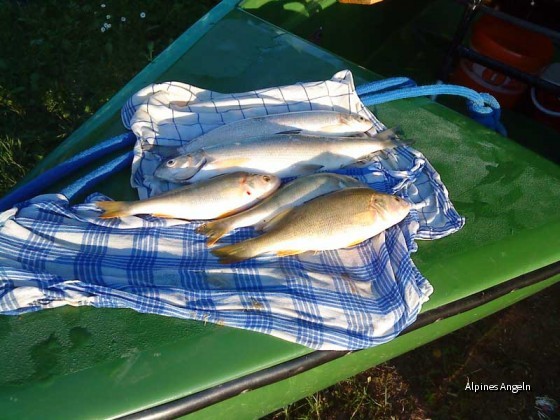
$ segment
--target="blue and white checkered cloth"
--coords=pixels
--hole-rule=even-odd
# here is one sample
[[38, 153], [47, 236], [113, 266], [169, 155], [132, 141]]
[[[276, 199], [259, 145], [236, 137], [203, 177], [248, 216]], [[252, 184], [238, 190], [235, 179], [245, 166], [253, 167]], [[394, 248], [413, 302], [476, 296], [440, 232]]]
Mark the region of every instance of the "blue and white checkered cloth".
[[[420, 152], [408, 147], [400, 147], [393, 152], [346, 171], [378, 190], [397, 194], [417, 204], [404, 221], [354, 248], [280, 258], [263, 256], [232, 265], [221, 265], [207, 249], [204, 236], [195, 233], [199, 224], [147, 216], [105, 220], [98, 217], [100, 211], [92, 202], [108, 198], [95, 193], [85, 203], [72, 206], [63, 195], [43, 195], [22, 203], [0, 215], [0, 313], [17, 314], [70, 304], [110, 308], [131, 308], [137, 311], [198, 320], [266, 333], [316, 349], [359, 349], [380, 344], [393, 338], [414, 321], [423, 304], [432, 292], [432, 287], [416, 268], [409, 255], [416, 250], [415, 239], [435, 239], [459, 230], [465, 221], [456, 212], [438, 175]], [[152, 98], [145, 91], [135, 96], [123, 110], [123, 120], [130, 122], [139, 138], [133, 180], [145, 195], [168, 186], [158, 184], [149, 176], [150, 158], [141, 152], [140, 142], [159, 142], [157, 123], [147, 118], [148, 113], [134, 113]], [[331, 81], [310, 84], [316, 93], [329, 82], [329, 96], [340, 99], [374, 120], [377, 131], [385, 127], [365, 108], [359, 108], [350, 72], [339, 72]], [[242, 228], [223, 238], [224, 245], [255, 236], [253, 228]], [[235, 95], [249, 97], [252, 105], [243, 111], [257, 113], [258, 91]], [[219, 101], [214, 110], [220, 110], [219, 94], [189, 87], [203, 97], [205, 93]], [[176, 114], [180, 94], [166, 104]], [[290, 86], [273, 90], [289, 96]], [[331, 103], [326, 109], [349, 109]], [[173, 139], [162, 139], [161, 144], [173, 143]], [[138, 121], [149, 121], [149, 130]]]

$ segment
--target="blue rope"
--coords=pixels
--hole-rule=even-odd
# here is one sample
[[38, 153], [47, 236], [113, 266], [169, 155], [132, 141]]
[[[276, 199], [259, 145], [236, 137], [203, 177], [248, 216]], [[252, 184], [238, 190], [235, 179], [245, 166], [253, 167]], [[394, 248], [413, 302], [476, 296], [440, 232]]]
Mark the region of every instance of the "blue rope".
[[399, 88], [412, 87], [417, 85], [412, 79], [404, 77], [395, 77], [367, 83], [361, 85], [356, 88], [356, 92], [360, 97], [374, 92], [381, 92], [390, 89], [395, 89]]
[[489, 113], [485, 112], [480, 112], [480, 108], [472, 102], [468, 100], [467, 107], [468, 111], [471, 118], [483, 125], [496, 131], [503, 136], [507, 136], [507, 132], [500, 120], [501, 116], [501, 110], [498, 101], [491, 95], [487, 93], [480, 93], [480, 95], [484, 101], [493, 111]]
[[22, 186], [6, 195], [0, 199], [0, 211], [8, 209], [17, 203], [31, 198], [42, 193], [56, 183], [70, 174], [96, 161], [100, 158], [120, 149], [133, 147], [136, 140], [135, 135], [131, 132], [116, 136], [94, 146], [80, 153], [60, 164], [46, 171]]
[[[411, 79], [404, 77], [395, 77], [371, 82], [357, 86], [356, 91], [365, 106], [371, 106], [395, 100], [422, 96], [445, 95], [455, 95], [464, 97], [468, 99], [467, 107], [470, 117], [482, 124], [506, 136], [506, 131], [500, 121], [500, 106], [497, 100], [489, 94], [476, 92], [468, 88], [461, 86], [440, 84], [436, 85], [419, 86]], [[136, 140], [135, 136], [129, 132], [112, 138], [80, 153], [70, 159], [47, 171], [31, 181], [0, 199], [0, 211], [7, 209], [19, 202], [23, 201], [41, 193], [69, 174], [76, 171], [106, 155], [117, 150], [132, 147]], [[95, 185], [115, 172], [121, 170], [132, 162], [132, 151], [119, 157], [89, 173], [89, 174], [63, 189], [63, 193], [69, 198], [76, 196]]]
[[61, 192], [64, 195], [70, 200], [79, 195], [89, 190], [94, 186], [106, 179], [115, 173], [130, 166], [132, 162], [134, 154], [133, 150], [125, 153], [105, 164], [100, 166], [90, 173], [64, 188]]
[[[401, 99], [425, 96], [444, 95], [450, 95], [461, 96], [467, 98], [467, 106], [470, 117], [481, 124], [498, 132], [503, 135], [507, 135], [505, 128], [500, 121], [501, 111], [499, 103], [494, 97], [487, 93], [479, 93], [471, 89], [461, 86], [445, 84], [441, 84], [422, 86], [408, 86], [406, 82], [397, 83], [397, 80], [407, 78], [394, 78], [389, 80], [386, 86], [379, 82], [374, 82], [359, 86], [356, 90], [364, 105], [370, 106]], [[381, 89], [375, 90], [379, 86], [390, 87], [395, 87], [395, 89], [382, 91]]]

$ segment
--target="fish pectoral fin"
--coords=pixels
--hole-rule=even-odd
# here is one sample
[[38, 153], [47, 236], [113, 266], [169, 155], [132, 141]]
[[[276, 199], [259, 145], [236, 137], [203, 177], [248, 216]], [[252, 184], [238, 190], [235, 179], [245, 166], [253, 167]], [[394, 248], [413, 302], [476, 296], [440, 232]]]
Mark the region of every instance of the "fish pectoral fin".
[[261, 222], [255, 225], [255, 230], [260, 231], [266, 232], [268, 231], [279, 223], [292, 209], [293, 208], [287, 208], [276, 215], [267, 222]]
[[349, 244], [344, 247], [346, 248], [350, 248], [355, 246], [363, 242], [366, 239], [357, 239], [359, 240], [354, 241]]
[[218, 169], [222, 169], [232, 167], [242, 167], [246, 164], [252, 160], [250, 158], [238, 157], [233, 158], [223, 159], [211, 161], [210, 160], [207, 162], [211, 162], [213, 168]]
[[[155, 217], [162, 218], [177, 218], [174, 216], [161, 213], [152, 213], [151, 215]], [[185, 220], [187, 219], [182, 219]]]
[[323, 126], [321, 131], [334, 134], [338, 136], [340, 135], [336, 134], [340, 132], [340, 125], [334, 124], [333, 125]]
[[277, 251], [276, 254], [278, 257], [282, 257], [300, 254], [306, 252], [306, 250], [280, 250], [282, 251]]

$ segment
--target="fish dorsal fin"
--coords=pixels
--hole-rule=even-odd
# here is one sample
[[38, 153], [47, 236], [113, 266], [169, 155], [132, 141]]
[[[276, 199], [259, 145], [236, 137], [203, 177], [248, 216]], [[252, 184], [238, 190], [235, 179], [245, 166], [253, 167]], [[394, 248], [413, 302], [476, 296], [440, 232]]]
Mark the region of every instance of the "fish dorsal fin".
[[306, 164], [301, 166], [304, 168], [310, 171], [318, 171], [324, 168], [324, 165], [316, 164]]
[[267, 232], [272, 228], [275, 226], [283, 219], [288, 215], [293, 208], [291, 207], [283, 210], [272, 218], [272, 219], [267, 222], [262, 222], [255, 225], [255, 229], [259, 231]]

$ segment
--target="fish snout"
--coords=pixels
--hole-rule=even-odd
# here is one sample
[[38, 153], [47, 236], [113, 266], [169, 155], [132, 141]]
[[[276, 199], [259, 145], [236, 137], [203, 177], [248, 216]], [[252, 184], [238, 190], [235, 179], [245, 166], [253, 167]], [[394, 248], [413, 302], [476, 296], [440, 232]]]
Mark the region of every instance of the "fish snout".
[[186, 155], [165, 160], [157, 167], [154, 173], [154, 176], [160, 179], [175, 182], [184, 182], [194, 176], [199, 171], [202, 164], [199, 162], [195, 162], [195, 158], [190, 155]]
[[409, 213], [412, 207], [412, 203], [407, 200], [397, 196], [393, 195], [389, 200], [388, 208], [390, 212], [393, 212], [405, 215]]

